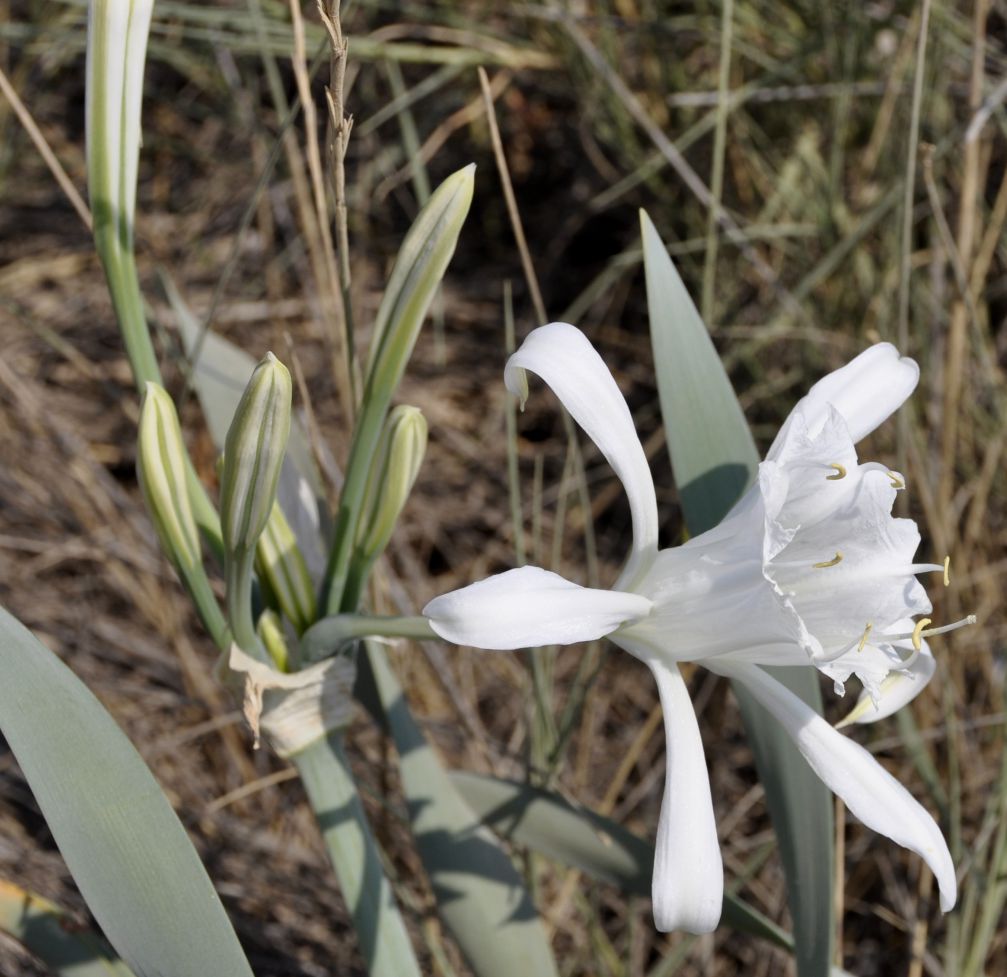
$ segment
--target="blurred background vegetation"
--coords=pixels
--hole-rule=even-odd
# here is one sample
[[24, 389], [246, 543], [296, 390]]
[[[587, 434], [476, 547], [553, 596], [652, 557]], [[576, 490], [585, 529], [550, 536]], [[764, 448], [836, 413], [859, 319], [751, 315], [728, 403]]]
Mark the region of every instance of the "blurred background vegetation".
[[[899, 716], [854, 733], [936, 813], [950, 838], [964, 892], [956, 914], [941, 918], [929, 875], [915, 858], [844, 819], [837, 961], [855, 974], [978, 975], [1007, 969], [1004, 708], [1005, 617], [1000, 598], [1007, 562], [1003, 364], [1007, 353], [1007, 8], [1001, 0], [850, 3], [620, 0], [540, 4], [359, 1], [342, 6], [350, 50], [345, 107], [355, 118], [346, 165], [355, 322], [363, 343], [397, 244], [431, 187], [467, 161], [478, 163], [476, 197], [440, 299], [400, 393], [428, 417], [431, 449], [382, 574], [381, 600], [389, 611], [416, 609], [434, 595], [514, 563], [519, 538], [530, 558], [580, 580], [612, 581], [630, 529], [622, 488], [590, 444], [583, 444], [586, 478], [577, 479], [554, 400], [537, 391], [519, 421], [516, 444], [523, 504], [518, 532], [508, 500], [503, 366], [510, 313], [519, 339], [539, 321], [501, 189], [477, 68], [484, 67], [546, 315], [583, 326], [612, 367], [631, 404], [658, 482], [665, 543], [683, 534], [662, 433], [647, 331], [637, 209], [651, 214], [705, 316], [762, 448], [808, 384], [873, 341], [889, 339], [920, 361], [924, 378], [909, 408], [861, 449], [906, 473], [905, 513], [921, 522], [923, 560], [952, 558], [952, 587], [931, 587], [937, 624], [976, 612], [981, 625], [933, 641], [940, 668], [932, 685]], [[285, 764], [251, 749], [238, 713], [210, 676], [213, 656], [146, 522], [134, 476], [135, 396], [91, 238], [37, 148], [43, 139], [77, 188], [84, 190], [84, 3], [0, 0], [0, 68], [24, 111], [0, 97], [0, 599], [86, 679], [140, 748], [188, 825], [260, 976], [362, 972], [347, 918], [305, 803]], [[137, 233], [139, 263], [170, 385], [182, 391], [179, 344], [158, 274], [166, 271], [196, 314], [258, 357], [271, 349], [304, 372], [304, 389], [338, 464], [348, 445], [330, 358], [334, 309], [312, 220], [305, 129], [291, 63], [290, 8], [273, 0], [195, 4], [157, 0], [146, 76]], [[598, 647], [565, 650], [552, 659], [546, 708], [536, 708], [523, 659], [431, 646], [393, 652], [412, 705], [453, 766], [521, 778], [529, 775], [651, 837], [657, 826], [664, 751], [655, 690], [643, 666]], [[792, 965], [785, 953], [725, 929], [708, 939], [654, 934], [648, 905], [536, 859], [526, 861], [565, 975], [781, 975]], [[735, 705], [724, 684], [699, 671], [690, 682], [704, 736], [729, 881], [772, 918], [787, 923], [782, 871]], [[439, 925], [406, 831], [387, 743], [361, 715], [346, 741], [428, 972], [465, 973], [461, 960]], [[0, 873], [86, 915], [10, 754], [0, 750]], [[319, 132], [324, 130], [327, 47], [313, 4], [304, 5]], [[0, 941], [0, 971], [39, 973], [15, 945]], [[207, 483], [215, 481], [213, 448], [207, 436], [191, 445]], [[836, 720], [848, 707], [826, 689], [827, 715]], [[199, 429], [198, 409], [189, 399], [187, 431]]]

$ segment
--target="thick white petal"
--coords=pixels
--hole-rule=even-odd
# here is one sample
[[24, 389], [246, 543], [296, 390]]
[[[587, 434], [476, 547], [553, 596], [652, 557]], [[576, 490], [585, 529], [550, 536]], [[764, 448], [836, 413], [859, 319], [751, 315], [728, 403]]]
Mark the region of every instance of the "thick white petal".
[[[873, 431], [901, 406], [914, 390], [919, 380], [919, 367], [912, 359], [900, 356], [896, 348], [889, 343], [879, 343], [867, 349], [845, 366], [827, 375], [815, 384], [793, 410], [803, 412], [812, 436], [825, 422], [830, 403], [845, 419], [854, 444]], [[766, 457], [771, 460], [780, 452], [790, 425], [789, 419], [780, 432]]]
[[600, 638], [612, 632], [625, 622], [637, 620], [650, 612], [652, 605], [647, 598], [631, 593], [583, 588], [552, 572], [537, 567], [527, 566], [499, 574], [433, 599], [423, 610], [433, 629], [442, 638], [460, 645], [495, 650], [507, 650], [553, 644], [568, 644]]
[[535, 373], [549, 385], [571, 415], [594, 442], [621, 479], [628, 496], [633, 522], [633, 556], [640, 556], [656, 549], [658, 528], [656, 498], [652, 476], [628, 407], [610, 372], [599, 355], [581, 331], [570, 324], [556, 322], [534, 329], [508, 361], [505, 370], [505, 385], [524, 402], [528, 393], [525, 369]]
[[867, 826], [920, 855], [932, 869], [939, 885], [942, 911], [948, 912], [956, 902], [957, 887], [954, 867], [946, 841], [934, 820], [906, 789], [861, 746], [835, 730], [809, 706], [758, 667], [720, 662], [705, 662], [717, 672], [740, 680], [781, 723], [815, 772], [833, 792], [842, 798], [851, 812]]
[[723, 869], [702, 742], [687, 688], [677, 666], [652, 659], [647, 662], [658, 683], [666, 733], [667, 753], [664, 793], [657, 835], [652, 891], [655, 922], [660, 931], [684, 930], [696, 934], [714, 931], [720, 919], [723, 897]]

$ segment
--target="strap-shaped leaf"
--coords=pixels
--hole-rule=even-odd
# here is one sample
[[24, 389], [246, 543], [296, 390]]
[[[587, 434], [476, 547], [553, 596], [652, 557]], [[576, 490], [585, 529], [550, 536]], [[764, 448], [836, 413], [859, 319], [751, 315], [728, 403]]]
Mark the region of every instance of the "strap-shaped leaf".
[[495, 836], [485, 827], [455, 787], [439, 759], [411, 715], [400, 686], [388, 662], [384, 648], [373, 642], [367, 644], [366, 660], [360, 662], [361, 680], [372, 687], [360, 690], [362, 698], [388, 730], [400, 755], [400, 772], [414, 838], [437, 899], [439, 911], [477, 977], [557, 977], [558, 972], [543, 927], [522, 880]]
[[[502, 835], [556, 860], [636, 895], [650, 898], [654, 856], [653, 846], [612, 820], [588, 809], [575, 807], [558, 795], [530, 785], [457, 770], [451, 774], [452, 782], [481, 821]], [[734, 928], [768, 940], [785, 949], [793, 950], [793, 937], [736, 895], [724, 894], [724, 921]]]
[[[663, 420], [673, 468], [689, 532], [698, 534], [718, 524], [754, 477], [759, 459], [750, 431], [707, 330], [650, 218], [640, 211], [651, 334]], [[787, 880], [788, 900], [794, 923], [795, 951], [800, 977], [814, 977], [827, 972], [832, 953], [833, 821], [831, 794], [805, 762], [776, 719], [738, 685], [734, 685], [779, 843]], [[820, 712], [821, 694], [815, 669], [767, 669]]]
[[220, 902], [188, 836], [147, 766], [105, 709], [76, 676], [9, 613], [0, 609], [0, 730], [7, 739], [81, 893], [112, 945], [139, 977], [251, 977], [252, 972]]

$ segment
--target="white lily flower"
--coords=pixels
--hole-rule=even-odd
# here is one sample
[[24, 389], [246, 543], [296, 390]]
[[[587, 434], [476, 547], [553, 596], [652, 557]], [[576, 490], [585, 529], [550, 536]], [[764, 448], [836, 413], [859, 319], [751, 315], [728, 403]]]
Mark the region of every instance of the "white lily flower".
[[723, 897], [723, 872], [702, 741], [678, 662], [691, 661], [741, 682], [777, 717], [816, 773], [866, 825], [921, 855], [936, 875], [944, 912], [956, 903], [956, 874], [946, 842], [932, 817], [868, 752], [836, 730], [759, 666], [811, 664], [833, 679], [838, 693], [851, 674], [861, 680], [868, 697], [855, 708], [848, 721], [871, 722], [901, 707], [923, 688], [935, 669], [923, 636], [946, 629], [924, 630], [931, 606], [915, 575], [947, 567], [911, 562], [920, 540], [915, 522], [890, 515], [902, 476], [878, 464], [858, 464], [854, 444], [887, 419], [916, 388], [919, 367], [888, 344], [877, 344], [814, 385], [792, 412], [759, 469], [758, 479], [719, 526], [675, 548], [657, 549], [657, 508], [653, 481], [626, 402], [597, 352], [579, 330], [563, 322], [535, 329], [506, 365], [505, 384], [525, 401], [528, 369], [545, 380], [620, 476], [630, 501], [634, 541], [626, 566], [612, 590], [587, 589], [537, 567], [516, 568], [432, 600], [423, 611], [435, 632], [450, 642], [489, 649], [512, 649], [606, 637], [647, 664], [657, 680], [665, 720], [667, 767], [653, 878], [654, 915], [658, 929], [709, 932], [718, 925]]

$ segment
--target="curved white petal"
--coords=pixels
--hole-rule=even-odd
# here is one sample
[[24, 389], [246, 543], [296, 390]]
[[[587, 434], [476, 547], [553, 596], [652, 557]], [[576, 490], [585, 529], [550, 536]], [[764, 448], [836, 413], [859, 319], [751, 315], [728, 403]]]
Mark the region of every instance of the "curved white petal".
[[946, 842], [933, 818], [910, 794], [903, 785], [890, 774], [861, 746], [835, 730], [809, 706], [758, 667], [722, 662], [705, 662], [717, 672], [740, 680], [781, 723], [815, 772], [833, 792], [842, 798], [851, 812], [867, 826], [920, 855], [932, 869], [939, 885], [941, 908], [947, 913], [956, 903], [957, 888], [954, 865]]
[[595, 639], [609, 634], [625, 622], [637, 620], [650, 612], [652, 605], [647, 598], [631, 593], [584, 588], [552, 572], [534, 566], [527, 566], [502, 573], [433, 599], [422, 611], [438, 636], [456, 644], [493, 650], [508, 650], [552, 644], [568, 644]]
[[659, 931], [683, 930], [697, 934], [714, 931], [720, 919], [723, 897], [723, 869], [704, 753], [696, 718], [685, 683], [677, 667], [652, 658], [647, 661], [658, 684], [664, 718], [667, 752], [664, 793], [657, 835], [652, 891], [655, 922]]
[[[818, 381], [793, 409], [803, 414], [813, 436], [825, 422], [829, 403], [843, 416], [854, 444], [873, 431], [901, 406], [914, 390], [919, 380], [919, 367], [912, 359], [900, 356], [897, 349], [889, 343], [879, 343], [862, 352], [849, 363]], [[773, 460], [786, 440], [790, 423], [789, 418], [775, 440], [766, 458]]]
[[878, 700], [876, 705], [868, 688], [862, 691], [854, 708], [835, 727], [842, 728], [853, 723], [868, 724], [890, 716], [913, 699], [926, 687], [936, 670], [936, 662], [925, 641], [921, 641], [920, 653], [908, 669], [889, 672], [878, 684], [877, 690]]
[[656, 549], [658, 528], [656, 498], [652, 476], [628, 407], [610, 372], [597, 352], [580, 330], [566, 323], [555, 322], [533, 330], [505, 365], [505, 384], [524, 403], [527, 396], [525, 369], [535, 373], [549, 385], [571, 415], [598, 447], [622, 481], [628, 497], [633, 521], [633, 555], [638, 556]]

